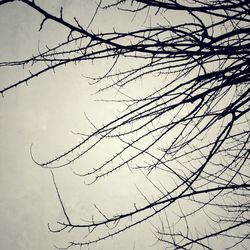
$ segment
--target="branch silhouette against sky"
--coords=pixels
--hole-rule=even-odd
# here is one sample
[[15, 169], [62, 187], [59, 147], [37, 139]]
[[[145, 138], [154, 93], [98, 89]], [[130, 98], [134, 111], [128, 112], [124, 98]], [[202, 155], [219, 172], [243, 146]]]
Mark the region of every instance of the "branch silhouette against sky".
[[[0, 91], [4, 100], [12, 91], [25, 91], [26, 85], [31, 88], [37, 78], [42, 77], [50, 72], [56, 73], [61, 68], [66, 69], [72, 64], [77, 66], [91, 64], [94, 68], [100, 62], [105, 61], [106, 68], [100, 69], [100, 74], [83, 76], [95, 88], [100, 102], [123, 106], [123, 110], [114, 115], [111, 120], [93, 122], [86, 109], [85, 119], [92, 130], [75, 133], [82, 140], [71, 146], [65, 145], [66, 150], [50, 158], [41, 159], [35, 145], [30, 147], [30, 154], [35, 164], [51, 172], [58, 199], [65, 218], [49, 228], [54, 232], [86, 230], [86, 237], [79, 241], [72, 240], [65, 248], [90, 246], [122, 234], [126, 231], [149, 222], [153, 224], [155, 237], [167, 249], [214, 249], [213, 245], [215, 241], [227, 241], [227, 249], [246, 249], [249, 242], [249, 192], [250, 188], [249, 171], [249, 125], [250, 95], [249, 80], [250, 2], [246, 0], [216, 1], [182, 0], [167, 0], [101, 1], [96, 3], [96, 9], [88, 23], [81, 21], [81, 17], [66, 15], [66, 7], [62, 6], [57, 13], [51, 12], [42, 1], [19, 0], [1, 0], [0, 5], [10, 4], [14, 9], [18, 4], [24, 5], [40, 17], [40, 24], [37, 28], [41, 34], [54, 23], [64, 30], [65, 38], [58, 43], [39, 48], [37, 53], [28, 55], [25, 59], [0, 62], [0, 68], [15, 68], [22, 67], [23, 74], [21, 79], [1, 85]], [[99, 182], [109, 181], [111, 175], [119, 180], [119, 172], [127, 168], [134, 174], [139, 173], [157, 191], [153, 194], [136, 187], [143, 201], [131, 200], [132, 205], [127, 211], [117, 208], [115, 213], [104, 212], [102, 207], [94, 205], [97, 213], [92, 219], [75, 221], [67, 210], [58, 185], [55, 171], [69, 167], [77, 179], [81, 177], [86, 185], [94, 185]], [[95, 166], [83, 167], [80, 163], [101, 145], [108, 149], [109, 142], [115, 145], [102, 162], [97, 161]], [[112, 27], [99, 26], [97, 19], [104, 13], [111, 15], [116, 12], [128, 17], [131, 23], [126, 23], [122, 28], [114, 21]], [[141, 82], [148, 82], [145, 92], [136, 93], [135, 86]], [[204, 229], [196, 225], [196, 218], [204, 217], [207, 222]], [[160, 220], [158, 224], [151, 222], [156, 217]], [[117, 97], [110, 94], [111, 98], [106, 98], [110, 93], [117, 93]], [[42, 43], [49, 43], [49, 36]], [[176, 214], [171, 218], [172, 211]], [[99, 113], [92, 115], [98, 117]]]

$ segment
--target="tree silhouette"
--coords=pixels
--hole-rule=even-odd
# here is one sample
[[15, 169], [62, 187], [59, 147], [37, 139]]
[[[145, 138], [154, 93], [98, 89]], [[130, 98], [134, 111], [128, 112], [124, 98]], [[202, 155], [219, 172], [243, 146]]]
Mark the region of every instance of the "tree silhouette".
[[[123, 100], [110, 100], [124, 103], [127, 107], [121, 115], [102, 126], [95, 125], [88, 119], [94, 130], [89, 134], [82, 134], [82, 141], [63, 153], [44, 162], [38, 161], [31, 150], [31, 155], [36, 164], [51, 171], [54, 183], [66, 220], [59, 223], [58, 232], [82, 228], [88, 229], [90, 234], [99, 228], [107, 230], [95, 238], [87, 238], [80, 242], [71, 241], [67, 247], [89, 245], [112, 237], [155, 217], [160, 216], [162, 224], [156, 227], [156, 238], [171, 249], [186, 249], [197, 247], [212, 249], [211, 240], [224, 238], [230, 242], [230, 248], [246, 246], [249, 235], [249, 152], [249, 113], [250, 107], [249, 70], [249, 22], [250, 1], [246, 0], [209, 0], [205, 1], [193, 0], [143, 0], [99, 2], [92, 20], [88, 24], [82, 23], [74, 16], [74, 21], [66, 21], [63, 7], [57, 15], [51, 14], [34, 1], [20, 0], [42, 16], [42, 20], [39, 28], [40, 32], [49, 20], [58, 23], [68, 31], [67, 37], [60, 43], [22, 61], [1, 62], [0, 67], [14, 67], [23, 66], [27, 73], [26, 77], [10, 84], [0, 90], [2, 95], [18, 86], [28, 83], [32, 84], [32, 79], [71, 63], [95, 62], [108, 59], [113, 62], [104, 75], [89, 78], [92, 84], [99, 86], [100, 93], [114, 89], [120, 91], [139, 79], [155, 76], [149, 80], [156, 86], [153, 92], [135, 98], [128, 95]], [[66, 210], [54, 178], [53, 169], [69, 166], [83, 158], [97, 146], [106, 141], [114, 141], [118, 145], [115, 153], [97, 167], [79, 173], [73, 170], [75, 174], [87, 180], [87, 184], [92, 184], [126, 167], [134, 171], [141, 171], [152, 185], [159, 191], [158, 196], [148, 197], [146, 191], [140, 191], [146, 201], [144, 205], [139, 206], [135, 204], [129, 211], [107, 216], [100, 207], [96, 207], [101, 217], [95, 218], [88, 222], [74, 223]], [[89, 30], [97, 15], [114, 9], [134, 16], [142, 14], [146, 16], [140, 25], [134, 24], [131, 29], [125, 32], [116, 30], [115, 24], [106, 32]], [[213, 225], [204, 231], [197, 231], [191, 218], [198, 214], [204, 216]], [[162, 174], [168, 183], [159, 184], [151, 177], [156, 172]], [[173, 207], [179, 212], [174, 224], [167, 214]], [[12, 0], [2, 0], [0, 4], [16, 2]], [[131, 67], [124, 66], [126, 61], [131, 62]]]

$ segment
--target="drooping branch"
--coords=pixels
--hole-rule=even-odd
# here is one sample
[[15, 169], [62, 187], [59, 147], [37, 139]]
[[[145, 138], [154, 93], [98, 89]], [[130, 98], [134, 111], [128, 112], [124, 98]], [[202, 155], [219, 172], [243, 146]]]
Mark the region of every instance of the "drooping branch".
[[[92, 84], [99, 86], [99, 93], [124, 89], [139, 79], [147, 81], [147, 77], [155, 76], [149, 79], [155, 87], [150, 93], [141, 97], [126, 95], [127, 100], [108, 100], [122, 102], [126, 105], [125, 112], [103, 125], [95, 124], [88, 120], [93, 128], [92, 132], [82, 134], [82, 140], [71, 148], [51, 159], [39, 162], [31, 147], [31, 156], [35, 163], [44, 168], [52, 169], [66, 167], [72, 167], [75, 174], [82, 177], [87, 184], [93, 184], [111, 175], [116, 175], [126, 167], [134, 171], [141, 171], [150, 184], [161, 194], [149, 199], [150, 194], [139, 191], [147, 204], [139, 206], [135, 203], [131, 209], [116, 215], [106, 215], [101, 208], [95, 206], [102, 219], [94, 219], [84, 224], [72, 223], [61, 199], [60, 193], [53, 178], [59, 200], [67, 222], [59, 223], [61, 227], [58, 231], [76, 228], [85, 228], [91, 231], [88, 237], [99, 228], [106, 227], [106, 233], [96, 238], [77, 243], [72, 241], [68, 247], [86, 245], [110, 238], [144, 222], [171, 210], [179, 202], [180, 215], [178, 220], [172, 224], [167, 217], [161, 229], [157, 229], [157, 238], [171, 248], [182, 249], [195, 245], [211, 249], [207, 241], [218, 236], [236, 239], [232, 246], [236, 246], [249, 239], [249, 235], [240, 233], [238, 229], [247, 228], [249, 221], [249, 150], [249, 104], [250, 98], [249, 79], [250, 75], [249, 40], [249, 1], [200, 1], [148, 0], [99, 2], [90, 23], [93, 27], [97, 12], [117, 10], [131, 14], [147, 13], [148, 24], [134, 25], [126, 32], [116, 31], [115, 27], [106, 31], [89, 31], [89, 25], [83, 24], [75, 17], [73, 24], [64, 19], [62, 7], [57, 16], [42, 8], [35, 1], [21, 0], [41, 16], [40, 32], [44, 31], [43, 23], [50, 20], [62, 26], [69, 34], [61, 43], [20, 61], [6, 62], [0, 63], [0, 67], [11, 67], [26, 66], [28, 76], [18, 82], [12, 83], [0, 90], [2, 95], [16, 87], [63, 65], [108, 59], [109, 65], [102, 76], [88, 76]], [[99, 146], [111, 140], [118, 144], [117, 148], [105, 160], [95, 167], [75, 170], [72, 164], [79, 162]], [[219, 225], [208, 231], [196, 233], [190, 218], [198, 214]], [[154, 181], [152, 176], [154, 171], [161, 172], [172, 185], [168, 186]], [[183, 20], [169, 20], [168, 13], [182, 16]], [[130, 62], [132, 67], [126, 68], [122, 62]], [[195, 208], [189, 212], [184, 202]], [[39, 69], [35, 72], [31, 71], [34, 65]], [[229, 215], [222, 215], [219, 211], [226, 211]], [[181, 227], [186, 224], [186, 233]], [[1, 4], [13, 1], [0, 1]]]

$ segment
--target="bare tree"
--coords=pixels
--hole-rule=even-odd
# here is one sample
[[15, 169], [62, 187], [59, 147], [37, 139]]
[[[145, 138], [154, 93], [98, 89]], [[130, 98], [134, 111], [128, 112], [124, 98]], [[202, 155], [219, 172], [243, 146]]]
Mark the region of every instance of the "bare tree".
[[[65, 216], [65, 221], [59, 223], [58, 232], [75, 229], [86, 228], [91, 233], [99, 228], [105, 228], [105, 232], [93, 239], [87, 238], [81, 242], [71, 242], [67, 247], [89, 245], [112, 237], [156, 216], [160, 216], [163, 225], [156, 227], [156, 237], [165, 244], [166, 248], [183, 249], [197, 247], [212, 249], [211, 240], [223, 238], [230, 239], [230, 247], [245, 247], [249, 238], [249, 152], [249, 113], [250, 107], [249, 70], [249, 22], [250, 4], [248, 0], [208, 0], [204, 1], [194, 0], [141, 0], [100, 2], [90, 23], [82, 23], [76, 18], [72, 21], [67, 21], [64, 17], [64, 8], [56, 15], [51, 14], [34, 1], [22, 0], [20, 1], [40, 14], [42, 19], [39, 31], [49, 20], [58, 23], [68, 31], [68, 36], [59, 44], [21, 61], [1, 62], [0, 67], [14, 67], [23, 66], [29, 74], [24, 79], [11, 83], [0, 91], [2, 95], [27, 82], [31, 84], [34, 78], [68, 64], [108, 59], [112, 64], [105, 74], [98, 77], [89, 77], [92, 84], [99, 85], [99, 93], [115, 89], [120, 91], [134, 81], [154, 75], [153, 81], [158, 82], [154, 91], [144, 96], [136, 97], [127, 96], [119, 101], [126, 105], [124, 113], [103, 126], [98, 126], [89, 121], [93, 127], [93, 132], [89, 134], [82, 134], [82, 141], [59, 156], [41, 163], [31, 154], [36, 164], [51, 171], [59, 200]], [[145, 176], [158, 191], [160, 195], [150, 198], [145, 192], [141, 191], [146, 201], [145, 205], [132, 207], [129, 211], [117, 215], [106, 215], [100, 208], [96, 207], [102, 217], [85, 223], [73, 223], [65, 208], [55, 181], [53, 169], [69, 166], [81, 159], [97, 146], [107, 140], [115, 141], [120, 147], [111, 157], [97, 167], [74, 174], [88, 180], [89, 185], [127, 166], [134, 171], [142, 171]], [[107, 31], [88, 31], [98, 13], [115, 10], [134, 15], [145, 14], [145, 21], [125, 32], [117, 31], [115, 25]], [[197, 214], [204, 216], [213, 226], [203, 231], [197, 231], [191, 218]], [[156, 183], [151, 176], [156, 171], [163, 174], [170, 185]], [[173, 222], [167, 214], [174, 207], [178, 212], [178, 218]], [[133, 59], [131, 67], [123, 67], [125, 61]], [[16, 2], [9, 0], [1, 0], [0, 5], [10, 2]], [[180, 17], [173, 20], [174, 15]]]

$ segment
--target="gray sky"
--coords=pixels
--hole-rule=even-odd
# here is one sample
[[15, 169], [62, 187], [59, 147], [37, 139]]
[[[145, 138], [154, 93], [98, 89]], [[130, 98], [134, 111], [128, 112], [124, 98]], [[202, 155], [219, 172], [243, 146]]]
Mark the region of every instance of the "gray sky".
[[[91, 76], [102, 75], [112, 63], [109, 59], [93, 63], [89, 62], [58, 68], [55, 73], [49, 72], [29, 82], [28, 86], [23, 85], [6, 93], [4, 98], [0, 98], [0, 217], [1, 224], [0, 231], [0, 248], [5, 250], [18, 249], [22, 250], [41, 249], [54, 249], [54, 245], [63, 247], [71, 240], [81, 241], [87, 232], [75, 230], [69, 233], [65, 232], [57, 234], [49, 232], [47, 223], [56, 229], [58, 220], [62, 221], [64, 218], [49, 171], [38, 166], [32, 161], [30, 153], [30, 145], [32, 144], [35, 159], [43, 161], [50, 159], [72, 147], [81, 140], [81, 135], [77, 135], [71, 132], [88, 133], [93, 131], [91, 125], [87, 120], [85, 114], [95, 124], [100, 126], [120, 114], [124, 107], [122, 104], [104, 103], [95, 100], [100, 99], [106, 99], [124, 98], [122, 94], [115, 90], [111, 90], [100, 94], [93, 94], [98, 90], [98, 86], [89, 84], [86, 75]], [[91, 216], [100, 216], [94, 205], [110, 216], [132, 210], [135, 201], [141, 206], [147, 203], [137, 188], [141, 190], [150, 197], [160, 195], [158, 190], [150, 183], [140, 171], [131, 171], [125, 168], [109, 177], [102, 179], [93, 185], [85, 185], [83, 178], [78, 177], [68, 168], [54, 170], [56, 181], [66, 209], [73, 222], [77, 223], [83, 219], [91, 220]], [[41, 32], [38, 32], [42, 17], [27, 6], [18, 2], [3, 5], [0, 9], [0, 61], [22, 60], [45, 49], [45, 45], [52, 46], [66, 39], [68, 31], [51, 21], [46, 21]], [[154, 244], [156, 240], [152, 233], [155, 229], [153, 225], [159, 225], [162, 218], [156, 217], [148, 223], [144, 223], [112, 239], [90, 246], [94, 250], [105, 249], [120, 250], [163, 249], [161, 244]], [[64, 7], [64, 19], [72, 23], [75, 15], [80, 23], [87, 27], [95, 11], [96, 3], [90, 0], [83, 1], [77, 0], [71, 1], [63, 0], [59, 1], [39, 0], [35, 2], [55, 15], [59, 15], [60, 5]], [[146, 19], [146, 12], [135, 16], [126, 12], [120, 13], [113, 9], [112, 13], [103, 11], [97, 15], [94, 23], [90, 26], [88, 30], [103, 31], [111, 30], [114, 25], [117, 31], [130, 30], [135, 25], [141, 24], [146, 25], [150, 18]], [[72, 168], [79, 173], [83, 170], [91, 170], [106, 160], [116, 152], [119, 145], [111, 140], [99, 145], [92, 151], [80, 160], [73, 164]], [[154, 82], [154, 76], [145, 77], [143, 82], [139, 80], [127, 86], [126, 93], [135, 96], [145, 95], [162, 84], [161, 78]], [[1, 89], [9, 84], [25, 77], [25, 69], [14, 67], [0, 67], [0, 85]], [[156, 182], [163, 181], [166, 188], [174, 184], [171, 179], [166, 178], [166, 173], [152, 173], [151, 177]], [[206, 219], [198, 214], [193, 223], [201, 230], [206, 226]], [[176, 16], [170, 12], [167, 17], [178, 23], [184, 17]], [[123, 60], [120, 64], [126, 68], [133, 66], [136, 62]], [[173, 221], [177, 218], [174, 208], [170, 216]], [[186, 210], [194, 208], [189, 203], [184, 203]], [[102, 229], [95, 234], [103, 233]]]
[[[42, 169], [35, 165], [30, 156], [30, 146], [33, 142], [35, 156], [44, 160], [67, 149], [80, 139], [70, 131], [83, 132], [89, 130], [90, 126], [84, 117], [84, 111], [93, 121], [104, 123], [118, 111], [120, 107], [93, 101], [97, 98], [92, 95], [97, 89], [88, 85], [88, 81], [80, 75], [89, 72], [95, 75], [96, 67], [100, 68], [105, 67], [105, 62], [101, 62], [100, 65], [88, 66], [88, 64], [76, 66], [72, 65], [57, 70], [56, 75], [52, 72], [32, 81], [28, 86], [22, 86], [6, 94], [4, 98], [0, 98], [0, 191], [0, 218], [2, 226], [0, 228], [0, 248], [6, 250], [17, 249], [21, 250], [38, 249], [54, 249], [53, 245], [64, 246], [65, 242], [74, 239], [75, 232], [68, 234], [53, 234], [48, 231], [47, 222], [51, 223], [51, 227], [56, 227], [56, 220], [64, 218], [59, 204], [49, 171]], [[86, 186], [81, 178], [76, 178], [69, 169], [55, 171], [56, 178], [68, 211], [77, 218], [90, 218], [92, 214], [96, 212], [93, 205], [94, 203], [108, 211], [116, 211], [121, 208], [126, 209], [140, 196], [134, 185], [134, 181], [140, 186], [141, 175], [132, 175], [128, 170], [124, 170], [121, 174], [117, 174], [107, 182], [102, 181], [96, 185]], [[45, 24], [42, 32], [38, 33], [41, 17], [26, 6], [18, 2], [1, 6], [0, 11], [0, 29], [1, 34], [0, 45], [1, 49], [0, 56], [1, 61], [9, 61], [19, 59], [23, 59], [28, 55], [37, 53], [38, 48], [43, 49], [45, 44], [51, 45], [65, 37], [65, 31], [50, 21]], [[159, 245], [151, 246], [156, 240], [152, 235], [153, 227], [148, 224], [144, 224], [110, 241], [91, 246], [90, 249], [134, 249], [160, 249]], [[92, 1], [76, 1], [71, 5], [72, 1], [40, 1], [44, 6], [56, 14], [61, 3], [65, 4], [65, 18], [74, 16], [78, 9], [77, 4], [84, 5], [84, 13], [81, 17], [83, 23], [88, 23], [95, 9]], [[23, 69], [1, 68], [0, 74], [1, 80], [1, 87], [24, 76]], [[93, 167], [99, 161], [105, 158], [107, 148], [100, 148], [80, 163], [80, 167]], [[105, 15], [97, 18], [97, 22], [101, 19], [101, 23], [108, 26], [114, 21]], [[123, 26], [122, 17], [116, 18], [116, 24]], [[138, 91], [133, 87], [133, 91], [140, 92], [142, 86], [138, 85]]]

